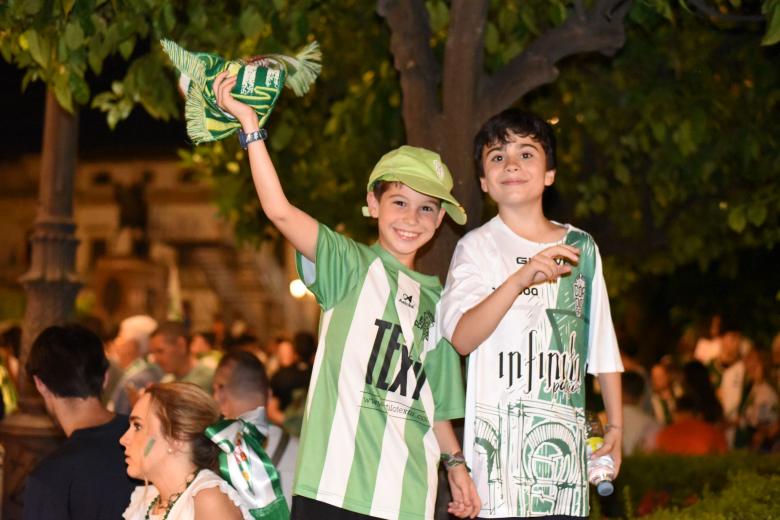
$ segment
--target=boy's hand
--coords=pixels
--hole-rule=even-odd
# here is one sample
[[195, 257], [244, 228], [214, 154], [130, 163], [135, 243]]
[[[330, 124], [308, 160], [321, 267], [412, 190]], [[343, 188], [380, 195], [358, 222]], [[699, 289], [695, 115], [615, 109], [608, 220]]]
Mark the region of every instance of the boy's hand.
[[597, 458], [604, 455], [611, 455], [614, 462], [614, 474], [613, 478], [616, 478], [619, 473], [622, 460], [622, 430], [615, 428], [611, 428], [604, 436], [604, 444], [590, 456], [593, 458]]
[[248, 133], [259, 129], [257, 114], [253, 108], [246, 104], [235, 99], [231, 92], [237, 81], [237, 76], [228, 76], [228, 72], [224, 71], [215, 78], [212, 87], [215, 94], [218, 106], [223, 110], [236, 118], [242, 125], [244, 132]]
[[460, 518], [475, 518], [481, 508], [481, 502], [477, 492], [476, 487], [465, 466], [463, 464], [447, 469], [448, 479], [453, 500], [448, 505], [448, 512]]
[[528, 263], [516, 271], [514, 276], [518, 284], [518, 292], [532, 285], [548, 281], [552, 281], [572, 271], [570, 265], [564, 262], [557, 261], [557, 259], [567, 260], [571, 263], [576, 264], [579, 259], [579, 249], [569, 245], [561, 244], [543, 250], [531, 258]]

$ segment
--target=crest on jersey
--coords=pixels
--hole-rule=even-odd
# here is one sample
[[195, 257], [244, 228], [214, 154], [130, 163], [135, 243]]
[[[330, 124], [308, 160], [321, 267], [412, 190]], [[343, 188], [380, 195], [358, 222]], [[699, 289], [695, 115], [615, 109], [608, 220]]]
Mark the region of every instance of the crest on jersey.
[[421, 330], [423, 341], [427, 341], [429, 337], [429, 331], [431, 327], [434, 323], [434, 318], [433, 314], [429, 311], [425, 311], [418, 317], [414, 324], [417, 328]]

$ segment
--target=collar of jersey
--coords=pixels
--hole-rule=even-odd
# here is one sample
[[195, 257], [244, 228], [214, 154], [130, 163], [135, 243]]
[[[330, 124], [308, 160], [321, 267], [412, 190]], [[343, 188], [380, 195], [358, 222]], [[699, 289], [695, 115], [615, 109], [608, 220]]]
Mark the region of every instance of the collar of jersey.
[[438, 277], [424, 274], [408, 268], [404, 265], [396, 258], [382, 247], [379, 242], [375, 242], [369, 247], [382, 259], [384, 263], [391, 266], [397, 270], [402, 271], [409, 276], [423, 285], [430, 287], [442, 287]]

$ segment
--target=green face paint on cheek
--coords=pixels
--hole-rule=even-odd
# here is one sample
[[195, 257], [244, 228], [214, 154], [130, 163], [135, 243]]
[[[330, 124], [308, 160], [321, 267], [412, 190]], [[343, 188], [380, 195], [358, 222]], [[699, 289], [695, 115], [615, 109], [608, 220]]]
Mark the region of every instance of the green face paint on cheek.
[[148, 456], [155, 443], [155, 439], [151, 437], [148, 441], [144, 451], [144, 457]]

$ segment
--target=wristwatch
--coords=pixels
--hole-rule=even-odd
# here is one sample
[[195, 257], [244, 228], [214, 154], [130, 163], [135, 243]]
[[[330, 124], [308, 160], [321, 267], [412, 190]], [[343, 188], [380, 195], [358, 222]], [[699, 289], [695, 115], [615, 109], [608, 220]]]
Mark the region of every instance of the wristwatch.
[[255, 141], [261, 140], [265, 140], [268, 136], [267, 132], [264, 127], [257, 130], [248, 134], [244, 133], [242, 129], [239, 129], [238, 137], [241, 146], [245, 151], [248, 147], [248, 144]]

